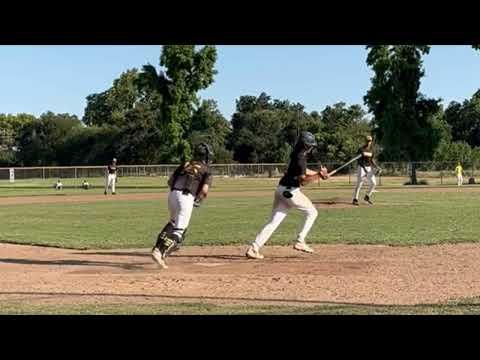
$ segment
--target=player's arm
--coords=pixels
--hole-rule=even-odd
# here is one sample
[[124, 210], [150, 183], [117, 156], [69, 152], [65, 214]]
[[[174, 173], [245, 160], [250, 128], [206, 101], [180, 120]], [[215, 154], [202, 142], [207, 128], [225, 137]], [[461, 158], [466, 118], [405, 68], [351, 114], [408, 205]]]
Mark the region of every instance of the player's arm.
[[194, 204], [195, 207], [199, 207], [202, 201], [206, 198], [208, 194], [209, 188], [212, 182], [212, 178], [211, 174], [206, 174], [203, 181], [201, 186], [197, 194], [195, 199]]
[[304, 175], [301, 175], [299, 178], [302, 184], [306, 184], [317, 181], [321, 179], [325, 180], [328, 179], [328, 170], [323, 166], [322, 166], [320, 171], [315, 171], [307, 168]]

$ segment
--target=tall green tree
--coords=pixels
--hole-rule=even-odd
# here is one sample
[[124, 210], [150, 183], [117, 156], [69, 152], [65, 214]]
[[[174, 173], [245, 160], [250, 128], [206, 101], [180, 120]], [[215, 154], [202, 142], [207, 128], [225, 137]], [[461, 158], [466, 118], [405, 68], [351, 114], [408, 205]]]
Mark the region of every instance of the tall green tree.
[[137, 85], [138, 75], [138, 70], [134, 68], [126, 71], [121, 74], [119, 78], [115, 79], [111, 87], [103, 92], [94, 94], [87, 96], [87, 104], [83, 118], [83, 122], [87, 125], [91, 126], [96, 125], [96, 126], [109, 125], [121, 126], [125, 125], [125, 116], [127, 112], [133, 108], [141, 96], [140, 92]]
[[[425, 45], [376, 45], [366, 47], [369, 51], [367, 58], [367, 63], [374, 71], [371, 87], [364, 99], [370, 111], [374, 116], [374, 123], [376, 136], [383, 149], [383, 159], [393, 161], [415, 161], [430, 160], [435, 150], [445, 133], [445, 124], [441, 115], [440, 99], [425, 99], [419, 91], [421, 79], [424, 75], [422, 56], [429, 53], [430, 47]], [[415, 167], [412, 166], [411, 183], [417, 184]]]
[[219, 110], [217, 104], [214, 100], [204, 100], [199, 107], [195, 111], [192, 117], [191, 132], [191, 144], [196, 144], [202, 141], [207, 141], [212, 147], [215, 154], [215, 161], [218, 163], [230, 163], [232, 160], [232, 152], [226, 149], [228, 138], [231, 132], [231, 125], [223, 116]]
[[158, 109], [155, 115], [157, 128], [163, 137], [162, 142], [168, 151], [165, 161], [176, 162], [183, 160], [191, 155], [190, 137], [192, 117], [195, 107], [199, 105], [198, 92], [206, 88], [213, 83], [216, 72], [214, 68], [217, 56], [215, 46], [205, 46], [199, 49], [192, 45], [164, 45], [160, 58], [160, 64], [166, 71], [158, 71], [150, 64], [144, 66], [137, 82], [144, 100], [152, 104], [152, 107]]

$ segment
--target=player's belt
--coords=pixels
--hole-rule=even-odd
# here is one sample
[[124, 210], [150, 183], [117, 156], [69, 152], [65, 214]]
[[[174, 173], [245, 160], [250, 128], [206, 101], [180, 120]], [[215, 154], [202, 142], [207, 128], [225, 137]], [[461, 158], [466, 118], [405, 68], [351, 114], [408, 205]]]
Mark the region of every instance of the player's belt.
[[191, 194], [191, 191], [188, 189], [173, 188], [172, 191], [181, 191], [182, 193], [182, 194], [186, 195]]

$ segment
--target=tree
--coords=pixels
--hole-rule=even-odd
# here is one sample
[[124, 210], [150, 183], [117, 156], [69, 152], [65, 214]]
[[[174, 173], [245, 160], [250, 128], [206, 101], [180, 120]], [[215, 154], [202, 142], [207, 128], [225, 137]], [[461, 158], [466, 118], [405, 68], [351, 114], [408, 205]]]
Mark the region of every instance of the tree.
[[125, 125], [125, 114], [134, 107], [141, 95], [137, 86], [138, 74], [138, 70], [134, 68], [122, 73], [119, 78], [115, 79], [111, 87], [103, 92], [87, 96], [87, 104], [83, 120], [86, 125], [93, 126], [101, 126], [105, 124], [119, 126]]
[[215, 46], [205, 46], [197, 51], [194, 45], [164, 45], [160, 59], [160, 66], [165, 68], [167, 72], [159, 72], [150, 64], [144, 66], [137, 82], [140, 91], [144, 100], [158, 110], [155, 115], [157, 128], [163, 137], [163, 143], [169, 147], [168, 161], [177, 162], [190, 157], [191, 151], [189, 140], [193, 112], [199, 101], [197, 95], [199, 91], [208, 87], [213, 81], [216, 71], [214, 67], [217, 55]]
[[191, 134], [191, 144], [195, 144], [206, 140], [212, 147], [215, 154], [215, 161], [218, 163], [230, 163], [232, 160], [232, 152], [226, 149], [227, 140], [231, 132], [231, 128], [230, 124], [223, 116], [218, 109], [217, 104], [214, 100], [204, 100], [198, 109], [196, 109], [192, 117]]
[[461, 104], [457, 102], [451, 102], [445, 111], [445, 117], [446, 121], [450, 127], [453, 141], [463, 141], [468, 143], [472, 147], [480, 146], [480, 89], [471, 97], [473, 98], [466, 100]]
[[25, 124], [19, 132], [17, 139], [19, 147], [18, 158], [22, 165], [27, 166], [36, 166], [57, 165], [59, 160], [57, 157], [57, 153], [64, 140], [73, 129], [81, 127], [82, 123], [75, 115], [63, 114], [56, 114], [48, 112], [41, 115], [39, 119]]
[[324, 125], [321, 130], [317, 135], [319, 142], [319, 153], [324, 155], [322, 161], [337, 162], [345, 162], [352, 158], [356, 153], [365, 140], [365, 136], [371, 133], [371, 128], [366, 116], [365, 111], [358, 105], [354, 105], [347, 107], [345, 103], [341, 102], [327, 107], [321, 112], [321, 118]]
[[[430, 47], [425, 45], [376, 45], [367, 47], [369, 51], [367, 58], [367, 64], [372, 67], [374, 74], [371, 87], [364, 99], [370, 111], [374, 116], [374, 128], [376, 136], [383, 148], [383, 159], [393, 161], [412, 161], [430, 160], [436, 148], [445, 134], [445, 124], [442, 119], [441, 112], [440, 99], [426, 99], [419, 92], [421, 79], [424, 75], [422, 56], [429, 53]], [[417, 184], [415, 166], [412, 165], [411, 184]]]

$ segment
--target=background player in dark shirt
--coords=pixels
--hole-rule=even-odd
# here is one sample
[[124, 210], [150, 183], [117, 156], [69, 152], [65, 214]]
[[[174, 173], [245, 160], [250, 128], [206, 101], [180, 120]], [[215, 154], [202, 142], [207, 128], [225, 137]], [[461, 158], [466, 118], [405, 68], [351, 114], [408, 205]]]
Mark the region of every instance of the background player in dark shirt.
[[257, 236], [255, 240], [247, 250], [246, 257], [253, 259], [263, 259], [263, 255], [259, 252], [260, 248], [264, 245], [276, 229], [285, 218], [290, 208], [299, 209], [305, 216], [305, 221], [294, 245], [295, 250], [313, 253], [313, 250], [306, 244], [305, 239], [315, 220], [318, 214], [316, 209], [308, 197], [302, 193], [300, 187], [321, 178], [325, 180], [328, 176], [327, 169], [322, 166], [320, 172], [311, 170], [307, 168], [307, 155], [317, 144], [314, 135], [308, 132], [303, 132], [300, 136], [291, 155], [287, 171], [280, 181], [278, 186], [275, 192], [273, 208], [270, 220], [263, 228]]
[[375, 169], [379, 169], [378, 165], [374, 162], [373, 145], [373, 139], [371, 136], [367, 136], [365, 145], [359, 149], [358, 154], [362, 155], [358, 161], [357, 176], [357, 181], [353, 196], [352, 204], [358, 206], [359, 204], [358, 200], [360, 191], [366, 177], [369, 184], [368, 190], [363, 200], [372, 205], [371, 196], [374, 191], [376, 186]]
[[152, 257], [156, 263], [166, 269], [167, 267], [165, 260], [168, 255], [179, 248], [184, 239], [194, 206], [200, 206], [201, 201], [207, 196], [209, 188], [212, 183], [212, 176], [209, 172], [209, 167], [210, 159], [213, 154], [208, 144], [202, 143], [195, 148], [193, 159], [179, 166], [171, 176], [168, 183], [170, 188], [170, 192], [168, 196], [168, 207], [170, 215], [170, 220], [158, 236], [156, 244], [152, 250]]
[[113, 158], [111, 164], [106, 167], [105, 171], [105, 175], [106, 181], [104, 194], [107, 195], [108, 188], [110, 187], [112, 192], [112, 196], [116, 194], [115, 189], [117, 174], [117, 162], [116, 158]]

